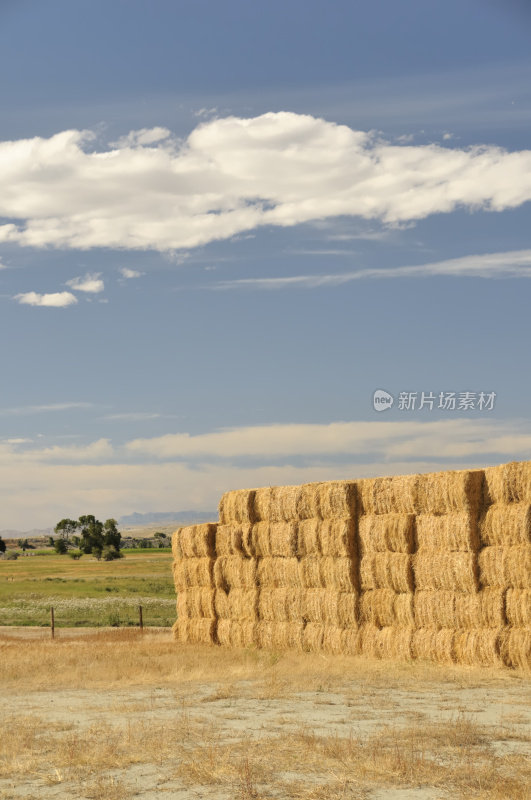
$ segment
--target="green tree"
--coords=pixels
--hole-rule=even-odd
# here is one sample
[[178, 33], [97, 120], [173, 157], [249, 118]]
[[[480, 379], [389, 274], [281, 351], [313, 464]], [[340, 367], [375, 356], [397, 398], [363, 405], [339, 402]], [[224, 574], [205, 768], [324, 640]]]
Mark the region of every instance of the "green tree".
[[[54, 541], [54, 546], [58, 552], [64, 552], [68, 549], [67, 544], [71, 541], [85, 554], [91, 554], [99, 560], [103, 557], [108, 560], [121, 557], [120, 549], [121, 545], [121, 535], [118, 529], [116, 520], [112, 518], [107, 519], [104, 524], [93, 515], [81, 515], [77, 521], [66, 518], [60, 521], [55, 528], [55, 532], [61, 534], [61, 539]], [[75, 531], [79, 531], [79, 535], [73, 535]], [[62, 550], [57, 550], [58, 545]], [[63, 542], [59, 546], [57, 542]]]
[[62, 538], [59, 538], [54, 541], [54, 548], [57, 553], [62, 555], [67, 553], [68, 547], [66, 539]]
[[55, 533], [60, 534], [62, 538], [68, 540], [75, 532], [79, 527], [79, 522], [68, 518], [65, 518], [58, 522], [54, 529]]
[[6, 551], [6, 545], [4, 541], [0, 535], [0, 553], [5, 553]]
[[104, 545], [109, 548], [113, 548], [117, 551], [120, 551], [121, 541], [121, 535], [117, 527], [116, 519], [110, 518], [105, 521], [103, 528], [104, 538]]
[[25, 552], [29, 547], [29, 543], [27, 539], [21, 539], [20, 544], [21, 545], [19, 545], [23, 552]]

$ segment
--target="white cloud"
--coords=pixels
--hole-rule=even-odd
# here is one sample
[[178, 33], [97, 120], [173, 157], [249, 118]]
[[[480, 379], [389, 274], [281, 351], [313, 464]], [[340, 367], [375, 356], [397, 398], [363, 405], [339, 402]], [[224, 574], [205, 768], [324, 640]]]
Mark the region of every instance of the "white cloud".
[[83, 277], [76, 277], [66, 282], [66, 285], [73, 289], [73, 290], [88, 293], [98, 293], [104, 291], [104, 281], [100, 279], [101, 273], [88, 273]]
[[222, 281], [207, 288], [218, 289], [265, 289], [273, 290], [287, 288], [318, 288], [324, 286], [337, 286], [357, 280], [377, 280], [438, 276], [491, 278], [531, 278], [531, 250], [514, 251], [468, 256], [436, 262], [431, 262], [419, 265], [377, 269], [373, 268], [335, 274], [305, 275], [284, 277], [240, 279], [229, 281]]
[[14, 298], [21, 304], [25, 304], [33, 306], [50, 307], [65, 307], [78, 303], [77, 298], [70, 292], [63, 291], [55, 293], [41, 294], [34, 292], [30, 292], [17, 294]]
[[378, 136], [299, 113], [278, 112], [247, 119], [231, 117], [206, 121], [194, 129], [185, 141], [176, 141], [162, 128], [132, 132], [109, 150], [95, 150], [92, 132], [69, 130], [50, 137], [0, 143], [0, 214], [11, 221], [0, 226], [0, 240], [33, 246], [179, 249], [190, 248], [267, 225], [288, 226], [344, 215], [379, 221], [390, 226], [461, 208], [497, 211], [513, 208], [531, 199], [531, 150], [512, 152], [491, 145], [460, 149], [448, 146], [391, 144]]
[[126, 136], [119, 138], [117, 141], [109, 143], [114, 147], [119, 148], [129, 148], [140, 147], [157, 143], [166, 140], [171, 136], [171, 132], [167, 128], [161, 127], [155, 127], [150, 129], [146, 128], [129, 132]]
[[120, 269], [121, 276], [125, 279], [135, 279], [140, 277], [144, 275], [145, 273], [132, 269], [125, 267]]
[[289, 424], [247, 427], [220, 431], [192, 436], [188, 433], [170, 434], [158, 437], [132, 440], [125, 448], [129, 453], [158, 459], [261, 458], [279, 458], [306, 456], [333, 457], [357, 454], [362, 458], [371, 455], [388, 460], [410, 458], [425, 460], [425, 453], [437, 453], [440, 458], [471, 458], [490, 453], [509, 454], [516, 453], [524, 455], [531, 447], [531, 427], [516, 423], [500, 423], [494, 420], [457, 418], [453, 420], [421, 421], [376, 421], [336, 422], [328, 424]]
[[[23, 448], [21, 442], [0, 442], [0, 483], [4, 491], [2, 510], [3, 526], [21, 529], [55, 524], [63, 516], [77, 517], [83, 513], [93, 513], [100, 518], [116, 517], [134, 510], [145, 511], [167, 508], [215, 509], [223, 491], [234, 488], [408, 473], [481, 466], [527, 457], [531, 446], [531, 423], [525, 420], [508, 422], [494, 419], [459, 418], [426, 422], [417, 420], [337, 422], [326, 425], [271, 425], [220, 431], [193, 436], [185, 434], [134, 440], [124, 447], [113, 447], [107, 438], [83, 445]], [[246, 466], [234, 464], [233, 459], [250, 455], [254, 462]], [[305, 457], [301, 464], [286, 463], [287, 458]], [[131, 463], [141, 457], [143, 463]]]

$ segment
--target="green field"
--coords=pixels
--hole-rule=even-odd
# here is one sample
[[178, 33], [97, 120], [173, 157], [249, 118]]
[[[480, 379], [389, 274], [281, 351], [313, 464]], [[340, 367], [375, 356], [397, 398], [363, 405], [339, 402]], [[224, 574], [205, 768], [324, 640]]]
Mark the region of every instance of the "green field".
[[48, 625], [50, 620], [50, 606], [54, 608], [56, 627], [128, 626], [138, 624], [138, 606], [142, 605], [145, 626], [171, 626], [176, 618], [176, 599], [171, 570], [172, 555], [168, 550], [149, 550], [125, 551], [124, 558], [110, 562], [98, 561], [88, 555], [76, 562], [68, 557], [47, 553], [40, 553], [22, 556], [16, 561], [0, 560], [0, 625]]

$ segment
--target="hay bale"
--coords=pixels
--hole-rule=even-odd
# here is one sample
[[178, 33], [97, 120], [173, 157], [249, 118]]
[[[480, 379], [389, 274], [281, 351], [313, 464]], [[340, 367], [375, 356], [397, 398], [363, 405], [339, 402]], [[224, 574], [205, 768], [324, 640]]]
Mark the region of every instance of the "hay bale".
[[317, 482], [315, 483], [303, 484], [300, 488], [300, 492], [297, 503], [297, 519], [302, 520], [317, 518], [321, 518], [320, 509], [319, 487], [321, 484]]
[[234, 588], [252, 589], [256, 587], [257, 564], [256, 560], [234, 556], [216, 559], [213, 571], [213, 578], [214, 584], [217, 589], [222, 589], [227, 592]]
[[273, 522], [289, 522], [297, 519], [298, 515], [297, 508], [301, 492], [301, 486], [281, 486], [277, 487], [272, 487], [270, 494], [269, 505], [269, 520]]
[[300, 586], [306, 589], [316, 589], [325, 587], [325, 581], [322, 569], [322, 561], [321, 557], [309, 556], [301, 558], [298, 562], [299, 578]]
[[414, 531], [415, 515], [409, 514], [389, 513], [391, 514], [371, 514], [363, 515], [359, 520], [360, 554], [375, 552], [388, 552], [411, 553], [414, 549]]
[[414, 593], [413, 603], [415, 619], [415, 627], [424, 629], [434, 629], [451, 628], [455, 627], [455, 593], [451, 591], [420, 590]]
[[357, 590], [358, 586], [357, 575], [355, 569], [355, 565], [350, 558], [344, 558], [323, 557], [321, 560], [321, 572], [324, 588], [331, 589], [340, 592], [353, 592]]
[[302, 590], [291, 588], [263, 588], [259, 591], [258, 604], [258, 615], [261, 620], [272, 622], [300, 622], [302, 618], [302, 605], [303, 595]]
[[325, 626], [323, 633], [322, 646], [323, 651], [335, 655], [341, 655], [343, 652], [343, 635], [344, 631], [341, 627]]
[[265, 487], [254, 491], [253, 512], [254, 522], [263, 521], [270, 521], [270, 510], [272, 491], [272, 487]]
[[320, 535], [319, 534], [322, 521], [316, 518], [311, 519], [306, 519], [299, 521], [297, 533], [297, 555], [300, 559], [307, 556], [318, 557], [321, 553]]
[[416, 509], [416, 483], [419, 475], [405, 475], [407, 476], [383, 477], [371, 479], [364, 479], [357, 482], [359, 506], [357, 511], [361, 514], [370, 514], [415, 513]]
[[190, 618], [194, 617], [201, 618], [209, 618], [211, 619], [216, 617], [215, 604], [215, 594], [213, 590], [209, 588], [194, 588], [179, 593], [177, 599], [177, 612], [178, 618]]
[[499, 650], [501, 658], [504, 664], [509, 667], [522, 669], [526, 671], [531, 671], [531, 630], [528, 628], [505, 628], [500, 632], [499, 641]]
[[338, 592], [325, 589], [311, 589], [301, 592], [300, 617], [304, 622], [341, 628], [352, 627], [357, 627], [358, 611], [358, 595], [350, 592]]
[[216, 553], [215, 544], [217, 523], [204, 523], [200, 524], [182, 527], [176, 530], [172, 537], [172, 551], [174, 559], [185, 558], [198, 558], [205, 557], [214, 558]]
[[357, 593], [353, 592], [339, 592], [337, 595], [337, 619], [336, 626], [342, 629], [346, 628], [353, 629], [357, 629], [359, 617], [359, 597]]
[[302, 636], [302, 649], [307, 652], [321, 652], [323, 648], [323, 643], [325, 630], [325, 626], [322, 624], [310, 622], [305, 625]]
[[448, 590], [456, 592], [476, 592], [478, 588], [478, 571], [477, 558], [474, 553], [462, 552], [437, 552], [422, 550], [413, 555], [413, 567], [416, 590]]
[[455, 633], [454, 629], [442, 628], [444, 629], [431, 629], [421, 628], [413, 631], [411, 642], [411, 651], [414, 659], [429, 661], [440, 663], [450, 663], [454, 661], [454, 648], [453, 646]]
[[319, 515], [322, 519], [337, 518], [354, 518], [356, 515], [356, 483], [349, 481], [332, 481], [319, 484], [317, 490]]
[[489, 546], [507, 546], [531, 543], [531, 505], [527, 503], [515, 503], [511, 504], [496, 504], [488, 508], [481, 517], [479, 525], [479, 533], [481, 544]]
[[276, 649], [280, 650], [291, 649], [303, 650], [303, 634], [304, 626], [302, 623], [282, 622], [273, 622], [261, 621], [256, 624], [256, 642], [259, 647], [267, 649]]
[[499, 503], [503, 504], [514, 503], [531, 503], [531, 462], [513, 462], [495, 467], [485, 468], [485, 498], [487, 503]]
[[443, 515], [459, 511], [467, 511], [477, 515], [482, 501], [484, 476], [482, 470], [463, 470], [459, 471], [448, 471], [419, 475], [416, 487], [415, 510], [417, 514], [430, 514]]
[[477, 516], [469, 511], [461, 511], [442, 515], [426, 514], [419, 514], [416, 519], [416, 533], [418, 550], [478, 552], [479, 546], [479, 540], [477, 520]]
[[343, 630], [341, 639], [342, 643], [342, 653], [346, 655], [360, 655], [361, 649], [359, 630], [356, 628], [347, 628]]
[[411, 646], [413, 631], [411, 627], [405, 628], [392, 626], [381, 628], [369, 623], [360, 626], [359, 633], [360, 651], [362, 655], [372, 658], [385, 659], [411, 659]]
[[260, 521], [252, 526], [250, 534], [250, 546], [252, 557], [264, 557], [271, 556], [270, 523], [269, 521]]
[[337, 558], [342, 557], [356, 558], [356, 539], [355, 520], [348, 518], [337, 518], [331, 519], [324, 519], [318, 526], [318, 540], [319, 552], [324, 556]]
[[476, 594], [456, 594], [454, 606], [454, 627], [470, 629], [481, 628], [501, 628], [505, 623], [505, 590], [487, 588]]
[[188, 558], [175, 561], [172, 567], [174, 582], [177, 593], [182, 592], [194, 588], [213, 588], [212, 579], [214, 560], [210, 558]]
[[365, 554], [360, 561], [360, 582], [362, 590], [366, 590], [386, 588], [399, 592], [408, 592], [413, 590], [413, 579], [411, 555], [399, 553], [378, 553]]
[[240, 524], [232, 523], [230, 524], [219, 524], [217, 527], [215, 545], [216, 555], [219, 557], [226, 557], [242, 553], [242, 545], [241, 541], [242, 533]]
[[248, 621], [240, 621], [224, 619], [218, 621], [217, 630], [217, 638], [220, 645], [236, 648], [242, 648], [251, 646], [255, 643], [256, 637], [256, 622]]
[[480, 552], [478, 558], [480, 582], [482, 586], [505, 588], [531, 589], [531, 544], [504, 547], [486, 546]]
[[531, 590], [527, 589], [522, 590], [518, 589], [508, 589], [505, 598], [505, 608], [506, 618], [509, 625], [518, 628], [523, 628], [527, 626], [531, 626]]
[[254, 506], [255, 490], [250, 489], [227, 491], [222, 497], [219, 504], [219, 519], [222, 524], [241, 523], [251, 524], [256, 521], [254, 513]]
[[221, 619], [228, 619], [242, 621], [256, 621], [258, 616], [258, 590], [255, 588], [232, 588], [228, 593], [221, 590], [216, 590], [215, 595], [215, 606], [216, 616]]
[[271, 522], [269, 531], [271, 555], [275, 557], [295, 557], [297, 554], [297, 524], [294, 522]]
[[478, 629], [474, 630], [461, 630], [456, 632], [454, 636], [454, 662], [474, 666], [478, 665], [487, 666], [501, 665], [498, 642], [500, 630], [495, 629]]
[[228, 596], [228, 592], [222, 589], [216, 589], [214, 592], [214, 612], [215, 610], [214, 616], [220, 620], [230, 619], [230, 612]]
[[297, 558], [266, 557], [258, 560], [258, 565], [256, 574], [258, 585], [265, 588], [286, 588], [290, 587], [297, 588], [301, 587], [299, 571], [299, 563]]
[[304, 622], [321, 625], [328, 623], [335, 618], [337, 609], [333, 609], [333, 601], [338, 593], [333, 593], [332, 604], [327, 596], [329, 593], [326, 589], [320, 588], [316, 589], [309, 589], [301, 593], [301, 616]]
[[190, 619], [185, 618], [177, 620], [172, 629], [174, 639], [180, 643], [199, 644], [213, 644], [217, 642], [216, 632], [217, 628], [217, 623], [215, 619]]
[[363, 592], [360, 597], [360, 619], [365, 623], [370, 623], [379, 627], [393, 626], [408, 627], [414, 624], [415, 618], [413, 604], [414, 593], [397, 593], [390, 589], [376, 589]]

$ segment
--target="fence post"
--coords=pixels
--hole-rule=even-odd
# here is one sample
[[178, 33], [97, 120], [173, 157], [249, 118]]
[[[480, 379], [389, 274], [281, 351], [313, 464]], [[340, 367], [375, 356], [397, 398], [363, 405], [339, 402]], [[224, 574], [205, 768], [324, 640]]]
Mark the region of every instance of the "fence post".
[[143, 630], [143, 612], [142, 605], [139, 605], [139, 627], [142, 632]]
[[53, 639], [55, 635], [55, 625], [54, 614], [54, 610], [53, 605], [50, 609], [51, 615], [51, 638]]

